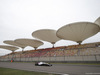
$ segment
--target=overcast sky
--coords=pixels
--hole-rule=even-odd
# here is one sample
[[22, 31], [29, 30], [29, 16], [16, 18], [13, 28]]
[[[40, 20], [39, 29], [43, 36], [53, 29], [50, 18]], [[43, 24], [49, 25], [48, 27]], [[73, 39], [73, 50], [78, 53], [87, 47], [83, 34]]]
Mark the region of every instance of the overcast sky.
[[[53, 29], [57, 30], [61, 27], [65, 25], [70, 23], [83, 21], [94, 22], [99, 16], [100, 18], [100, 0], [0, 0], [0, 45], [7, 45], [2, 42], [5, 40], [14, 40], [20, 38], [32, 38], [34, 39], [31, 34], [35, 31], [41, 29]], [[65, 46], [77, 44], [77, 43], [71, 41], [61, 40], [62, 41], [58, 41], [55, 45], [55, 47], [60, 46]], [[84, 41], [83, 42], [83, 43], [100, 42], [100, 33], [99, 33], [94, 36]], [[52, 44], [48, 43], [49, 42], [44, 42], [44, 45], [38, 48], [47, 48], [52, 47]], [[4, 49], [0, 49], [0, 55], [2, 55], [12, 52]], [[24, 49], [26, 50], [33, 49], [35, 48], [29, 47], [28, 47]], [[16, 51], [21, 51], [21, 49], [20, 49]]]

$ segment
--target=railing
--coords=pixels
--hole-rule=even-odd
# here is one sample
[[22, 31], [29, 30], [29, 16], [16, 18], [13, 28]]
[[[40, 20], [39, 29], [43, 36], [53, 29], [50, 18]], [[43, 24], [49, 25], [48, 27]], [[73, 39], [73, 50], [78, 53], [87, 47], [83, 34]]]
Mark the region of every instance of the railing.
[[[77, 56], [79, 55], [75, 55], [73, 56], [56, 56], [44, 57], [45, 56], [41, 57], [30, 57], [24, 58], [26, 57], [22, 58], [13, 58], [14, 61], [52, 61], [50, 62], [55, 61], [62, 61], [66, 62], [73, 61], [73, 62], [78, 61], [84, 62], [85, 61], [91, 61], [91, 62], [93, 61], [97, 62], [95, 61], [100, 61], [100, 55], [85, 55]], [[0, 61], [11, 61], [12, 58], [0, 58]]]

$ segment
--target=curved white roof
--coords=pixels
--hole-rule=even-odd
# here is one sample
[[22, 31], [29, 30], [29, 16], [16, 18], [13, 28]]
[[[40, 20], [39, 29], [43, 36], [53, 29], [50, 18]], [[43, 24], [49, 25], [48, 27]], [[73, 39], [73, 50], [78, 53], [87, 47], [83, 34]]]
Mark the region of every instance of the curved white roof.
[[56, 30], [50, 29], [40, 29], [42, 30], [38, 30], [32, 33], [32, 36], [38, 39], [49, 42], [53, 44], [61, 39], [57, 37], [56, 34]]
[[100, 16], [99, 19], [98, 17], [94, 23], [98, 24], [100, 27]]
[[79, 22], [75, 23], [72, 23], [64, 26], [59, 29], [58, 28], [57, 35], [58, 37], [62, 39], [68, 40], [75, 41], [78, 43], [80, 43], [84, 40], [94, 35], [99, 32], [100, 28], [97, 24], [88, 22]]
[[9, 50], [14, 51], [18, 49], [20, 48], [18, 48], [13, 46], [1, 45], [0, 44], [0, 48], [6, 49]]
[[31, 46], [35, 48], [39, 47], [39, 46], [43, 45], [43, 42], [39, 41], [40, 40], [30, 39], [22, 38], [20, 39], [16, 39], [15, 42], [21, 44], [28, 45], [26, 46]]
[[6, 41], [2, 41], [6, 44], [7, 44], [20, 47], [23, 48], [27, 47], [26, 46], [26, 45], [21, 44], [14, 42], [16, 41], [10, 40], [4, 40]]

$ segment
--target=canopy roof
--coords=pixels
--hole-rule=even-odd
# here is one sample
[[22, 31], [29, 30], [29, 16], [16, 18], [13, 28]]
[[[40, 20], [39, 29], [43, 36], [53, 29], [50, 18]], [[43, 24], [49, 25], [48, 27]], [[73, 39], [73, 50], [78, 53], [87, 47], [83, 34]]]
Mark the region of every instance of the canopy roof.
[[14, 51], [18, 49], [20, 48], [18, 48], [13, 46], [1, 45], [0, 44], [0, 48], [6, 49], [9, 50]]
[[7, 41], [2, 41], [5, 43], [10, 45], [17, 46], [23, 48], [27, 47], [26, 46], [26, 45], [21, 44], [14, 42], [16, 41], [10, 40], [5, 40]]
[[94, 23], [98, 24], [100, 27], [100, 17], [98, 18], [97, 19]]
[[15, 42], [18, 43], [23, 44], [28, 46], [32, 46], [32, 47], [36, 48], [44, 44], [42, 43], [44, 42], [38, 41], [40, 40], [30, 39], [23, 38], [21, 39], [16, 39]]
[[38, 30], [32, 33], [32, 36], [38, 39], [49, 42], [53, 44], [59, 40], [61, 39], [57, 37], [56, 34], [56, 30], [48, 29], [40, 29], [42, 30]]
[[70, 24], [64, 26], [59, 29], [58, 28], [57, 35], [58, 37], [66, 40], [77, 41], [75, 42], [80, 43], [84, 40], [94, 35], [99, 32], [100, 28], [97, 24], [88, 22], [79, 22]]

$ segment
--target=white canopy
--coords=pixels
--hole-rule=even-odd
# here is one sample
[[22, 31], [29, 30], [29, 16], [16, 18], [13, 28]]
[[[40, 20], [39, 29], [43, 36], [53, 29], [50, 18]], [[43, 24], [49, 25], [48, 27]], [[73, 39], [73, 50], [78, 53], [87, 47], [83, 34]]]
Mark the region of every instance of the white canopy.
[[1, 45], [0, 44], [0, 48], [6, 49], [9, 50], [14, 51], [18, 49], [20, 48], [18, 48], [13, 46]]
[[2, 41], [6, 44], [7, 44], [20, 47], [23, 48], [27, 47], [26, 46], [26, 45], [21, 44], [14, 42], [16, 41], [10, 40], [4, 40], [6, 41]]
[[50, 29], [40, 29], [42, 30], [38, 30], [32, 33], [32, 36], [38, 39], [49, 42], [53, 44], [54, 44], [61, 39], [57, 37], [56, 34], [56, 30]]
[[42, 42], [38, 40], [32, 39], [22, 38], [20, 39], [16, 39], [15, 42], [21, 44], [28, 45], [26, 46], [31, 46], [35, 48], [37, 48], [42, 45], [43, 45], [43, 42]]
[[78, 22], [76, 23], [72, 23], [64, 26], [59, 29], [58, 28], [57, 35], [58, 37], [62, 39], [68, 40], [75, 41], [80, 44], [82, 41], [94, 35], [99, 32], [100, 28], [97, 24], [88, 22]]
[[97, 19], [94, 23], [98, 24], [100, 27], [100, 17], [98, 18]]

